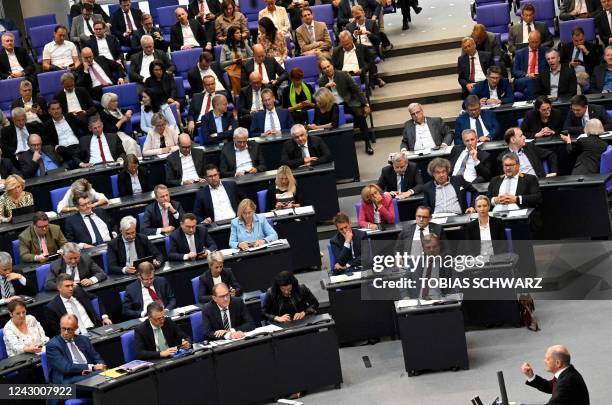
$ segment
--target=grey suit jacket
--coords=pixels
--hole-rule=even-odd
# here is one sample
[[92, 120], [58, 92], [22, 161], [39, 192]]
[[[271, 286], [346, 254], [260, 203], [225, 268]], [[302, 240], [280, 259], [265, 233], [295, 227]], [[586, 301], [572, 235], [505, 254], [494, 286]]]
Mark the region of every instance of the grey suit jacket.
[[[334, 80], [339, 95], [343, 100], [346, 105], [353, 107], [364, 107], [367, 103], [366, 97], [354, 80], [347, 72], [335, 70], [334, 76]], [[322, 75], [320, 78], [318, 83], [320, 87], [324, 87], [329, 81], [328, 77]]]
[[[446, 145], [450, 145], [453, 139], [453, 134], [449, 127], [445, 124], [441, 118], [437, 117], [426, 117], [426, 122], [432, 137], [436, 145], [440, 146], [441, 143], [445, 143]], [[403, 133], [400, 149], [414, 150], [414, 147], [416, 139], [416, 135], [415, 124], [413, 120], [410, 120], [405, 123]]]
[[[73, 18], [72, 21], [70, 33], [70, 39], [73, 43], [78, 44], [84, 44], [90, 39], [90, 35], [84, 34], [84, 18], [80, 15]], [[90, 18], [90, 24], [93, 30], [93, 25], [95, 21], [103, 21], [102, 16], [98, 14], [93, 14]], [[88, 32], [86, 28], [85, 27], [85, 32]]]
[[[509, 52], [514, 53], [517, 49], [516, 47], [521, 45], [524, 41], [523, 36], [523, 27], [522, 23], [514, 25], [510, 27], [508, 39], [507, 43], [507, 47]], [[542, 46], [551, 48], [554, 44], [553, 38], [550, 33], [546, 24], [542, 22], [534, 21], [535, 29], [540, 32], [542, 40]]]

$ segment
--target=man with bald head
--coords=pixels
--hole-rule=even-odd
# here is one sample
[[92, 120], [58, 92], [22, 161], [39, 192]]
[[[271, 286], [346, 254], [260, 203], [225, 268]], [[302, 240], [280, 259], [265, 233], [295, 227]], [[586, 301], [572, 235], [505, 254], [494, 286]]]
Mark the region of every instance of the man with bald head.
[[249, 74], [249, 85], [242, 88], [239, 97], [239, 125], [246, 128], [250, 128], [253, 115], [264, 109], [263, 101], [261, 97], [261, 92], [263, 88], [262, 76], [256, 71]]
[[272, 57], [266, 56], [264, 47], [260, 44], [253, 45], [253, 58], [248, 60], [243, 67], [241, 81], [243, 87], [249, 85], [248, 79], [252, 72], [258, 72], [262, 78], [262, 84], [266, 87], [272, 88], [275, 92], [282, 82], [288, 80], [289, 76], [283, 67]]
[[83, 62], [76, 70], [77, 82], [77, 86], [89, 89], [93, 99], [100, 101], [103, 87], [119, 84], [123, 84], [125, 75], [122, 65], [113, 60], [107, 58], [101, 55], [95, 57], [92, 48], [86, 47], [81, 50], [81, 58]]
[[544, 361], [546, 371], [553, 374], [552, 380], [547, 380], [535, 374], [529, 363], [523, 363], [522, 368], [522, 372], [526, 375], [527, 379], [526, 384], [535, 388], [541, 391], [552, 395], [547, 404], [553, 405], [589, 405], [589, 395], [588, 390], [583, 378], [570, 362], [571, 359], [570, 354], [566, 347], [562, 345], [549, 346], [545, 354]]
[[182, 185], [187, 185], [195, 183], [205, 183], [205, 176], [204, 167], [206, 163], [203, 150], [192, 148], [192, 141], [188, 134], [183, 133], [179, 135], [179, 149], [168, 156], [166, 162], [166, 185], [170, 187]]
[[408, 107], [408, 111], [412, 119], [407, 121], [404, 126], [403, 135], [400, 147], [401, 151], [411, 151], [432, 148], [437, 146], [444, 147], [451, 144], [453, 137], [452, 131], [443, 121], [441, 117], [426, 117], [423, 107], [418, 103], [411, 103]]
[[64, 169], [63, 159], [57, 154], [51, 145], [42, 145], [42, 138], [37, 134], [31, 134], [28, 138], [28, 145], [29, 149], [20, 156], [19, 160], [24, 179], [46, 175], [49, 171], [57, 169]]
[[516, 51], [512, 72], [515, 79], [514, 84], [515, 90], [523, 93], [526, 100], [531, 100], [535, 98], [538, 86], [538, 77], [541, 72], [549, 66], [546, 60], [546, 53], [549, 49], [541, 46], [541, 36], [540, 32], [536, 30], [529, 33], [528, 40], [528, 46]]
[[191, 49], [195, 47], [200, 47], [207, 50], [212, 50], [212, 43], [213, 39], [209, 32], [208, 36], [207, 38], [207, 33], [202, 26], [194, 19], [189, 17], [187, 11], [181, 7], [176, 7], [175, 14], [177, 21], [171, 28], [171, 34], [170, 47], [172, 51]]

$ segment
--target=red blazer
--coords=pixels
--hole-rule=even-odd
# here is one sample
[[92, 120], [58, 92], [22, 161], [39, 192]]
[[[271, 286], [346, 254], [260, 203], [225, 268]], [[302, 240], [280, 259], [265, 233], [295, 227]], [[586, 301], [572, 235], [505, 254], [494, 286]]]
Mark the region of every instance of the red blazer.
[[[379, 209], [382, 224], [383, 223], [393, 224], [395, 221], [395, 211], [393, 205], [393, 198], [388, 194], [383, 194], [382, 205]], [[367, 203], [363, 201], [361, 203], [359, 215], [359, 226], [362, 228], [367, 228], [367, 223], [374, 223], [374, 207], [372, 203]]]

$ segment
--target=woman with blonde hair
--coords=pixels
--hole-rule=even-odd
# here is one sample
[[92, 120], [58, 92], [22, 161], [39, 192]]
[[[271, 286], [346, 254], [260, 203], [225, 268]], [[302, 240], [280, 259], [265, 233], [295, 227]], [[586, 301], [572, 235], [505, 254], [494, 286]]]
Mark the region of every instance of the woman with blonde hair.
[[315, 92], [314, 96], [316, 101], [313, 124], [308, 124], [308, 129], [326, 129], [337, 128], [339, 125], [339, 107], [333, 94], [327, 87], [321, 87]]
[[219, 251], [213, 251], [207, 256], [208, 267], [199, 278], [200, 282], [198, 294], [199, 302], [202, 304], [212, 301], [212, 292], [214, 285], [221, 283], [221, 282], [226, 284], [232, 297], [242, 295], [242, 290], [231, 269], [224, 267], [224, 259], [223, 254]]
[[276, 232], [268, 222], [264, 214], [256, 214], [256, 204], [251, 199], [244, 199], [239, 204], [237, 210], [237, 217], [231, 221], [231, 230], [229, 244], [230, 248], [245, 250], [251, 247], [261, 246], [267, 243], [277, 240], [278, 236]]
[[151, 156], [170, 153], [178, 150], [178, 132], [175, 127], [168, 126], [167, 121], [163, 113], [158, 112], [153, 114], [151, 121], [152, 128], [149, 130], [144, 143], [142, 152], [144, 156]]
[[297, 187], [296, 181], [290, 168], [285, 165], [283, 165], [278, 168], [276, 176], [275, 184], [270, 186], [267, 191], [266, 202], [266, 206], [268, 210], [279, 209], [292, 208], [300, 206], [300, 199]]
[[605, 131], [602, 122], [598, 119], [593, 118], [587, 122], [584, 129], [587, 136], [579, 138], [574, 146], [570, 136], [561, 134], [562, 139], [566, 144], [567, 154], [576, 156], [576, 160], [571, 175], [598, 174], [600, 167], [601, 156], [606, 150], [608, 146], [607, 142], [599, 138]]
[[380, 225], [384, 223], [391, 224], [395, 222], [395, 211], [393, 205], [393, 199], [389, 193], [383, 193], [380, 187], [374, 183], [366, 186], [362, 189], [361, 196], [361, 203], [359, 213], [359, 227], [374, 230], [379, 229]]
[[34, 205], [33, 195], [30, 193], [25, 191], [25, 180], [19, 175], [11, 174], [5, 181], [5, 193], [0, 198], [0, 222], [10, 222], [12, 215], [12, 210], [18, 208], [30, 206]]
[[104, 194], [96, 191], [88, 180], [84, 178], [81, 178], [74, 181], [71, 186], [62, 199], [58, 204], [56, 212], [61, 213], [75, 212], [79, 210], [73, 205], [73, 195], [86, 195], [89, 197], [92, 204], [92, 208], [107, 204], [108, 200]]
[[130, 122], [134, 111], [128, 109], [123, 111], [118, 108], [118, 96], [114, 93], [110, 92], [108, 93], [104, 93], [101, 98], [101, 104], [103, 109], [99, 114], [103, 124], [103, 131], [106, 133], [117, 133], [122, 142], [126, 154], [134, 154], [139, 158], [141, 155], [140, 147], [137, 142], [129, 134], [125, 132], [126, 124]]

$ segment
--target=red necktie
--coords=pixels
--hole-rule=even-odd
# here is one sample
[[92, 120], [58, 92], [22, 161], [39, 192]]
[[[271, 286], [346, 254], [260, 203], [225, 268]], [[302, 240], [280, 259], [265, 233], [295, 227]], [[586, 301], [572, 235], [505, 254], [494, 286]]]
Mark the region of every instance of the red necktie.
[[208, 113], [209, 109], [210, 109], [212, 96], [210, 93], [207, 93], [208, 98], [207, 99], [205, 110], [205, 114]]
[[161, 213], [162, 215], [162, 221], [163, 227], [168, 227], [169, 225], [168, 211], [167, 209], [163, 209]]
[[551, 392], [553, 395], [556, 389], [557, 383], [557, 378], [555, 377], [554, 376], [551, 382], [552, 384], [552, 390]]
[[106, 161], [106, 160], [102, 143], [101, 138], [101, 136], [97, 136], [98, 140], [98, 144], [102, 161], [104, 164]]
[[150, 295], [153, 300], [153, 301], [157, 301], [161, 303], [162, 302], [160, 298], [156, 293], [151, 287], [149, 287], [147, 288]]
[[91, 70], [96, 79], [100, 82], [102, 86], [106, 86], [109, 85], [109, 84], [98, 71], [94, 66], [93, 63], [90, 67]]
[[258, 71], [262, 79], [263, 79], [263, 75], [262, 64], [259, 64]]
[[528, 74], [536, 74], [537, 51], [532, 49], [530, 49], [529, 63]]
[[133, 27], [130, 16], [128, 11], [126, 11], [125, 14], [127, 23], [128, 31], [133, 31]]
[[469, 78], [470, 82], [474, 83], [475, 81], [475, 56], [474, 58], [473, 56], [469, 58], [471, 59], [470, 66], [470, 76]]

